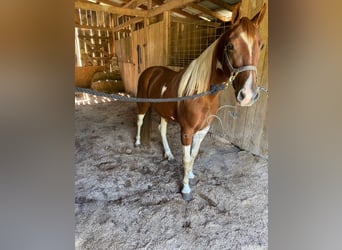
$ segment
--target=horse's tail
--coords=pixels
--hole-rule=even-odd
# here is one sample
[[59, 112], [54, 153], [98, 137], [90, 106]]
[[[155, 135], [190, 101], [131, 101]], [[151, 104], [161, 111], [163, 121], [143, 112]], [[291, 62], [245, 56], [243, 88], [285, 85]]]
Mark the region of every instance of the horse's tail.
[[141, 140], [142, 144], [149, 146], [150, 146], [150, 137], [151, 131], [152, 125], [151, 127], [152, 121], [152, 111], [151, 106], [150, 106], [145, 114], [142, 127], [141, 128]]

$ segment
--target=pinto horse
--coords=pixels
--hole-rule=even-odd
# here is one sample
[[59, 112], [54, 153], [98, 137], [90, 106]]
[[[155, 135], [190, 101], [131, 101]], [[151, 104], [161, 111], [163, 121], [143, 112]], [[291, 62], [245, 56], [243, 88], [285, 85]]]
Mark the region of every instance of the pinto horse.
[[[261, 9], [251, 20], [246, 17], [240, 17], [240, 3], [233, 10], [230, 28], [224, 33], [187, 67], [181, 71], [177, 72], [162, 66], [156, 66], [148, 68], [140, 75], [138, 82], [137, 97], [146, 98], [172, 98], [192, 95], [208, 91], [212, 85], [221, 84], [225, 82], [230, 82], [234, 89], [237, 103], [241, 106], [250, 106], [259, 98], [259, 89], [257, 85], [257, 72], [256, 67], [263, 44], [259, 31], [259, 25], [263, 18], [266, 11], [266, 3]], [[184, 174], [182, 192], [184, 200], [192, 200], [189, 180], [195, 177], [193, 173], [193, 165], [202, 141], [210, 128], [210, 124], [219, 107], [219, 92], [192, 99], [175, 102], [153, 103], [138, 103], [136, 146], [141, 145], [141, 128], [143, 124], [145, 115], [152, 108], [162, 117], [159, 128], [166, 158], [170, 161], [174, 159], [166, 137], [167, 124], [169, 120], [177, 121], [181, 128], [181, 141], [183, 149], [183, 160]]]

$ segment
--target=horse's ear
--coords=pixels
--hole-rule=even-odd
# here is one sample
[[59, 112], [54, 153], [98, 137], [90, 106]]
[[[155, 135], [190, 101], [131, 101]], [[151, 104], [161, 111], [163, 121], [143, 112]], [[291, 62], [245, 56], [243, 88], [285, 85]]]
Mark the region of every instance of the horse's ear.
[[266, 3], [264, 3], [260, 11], [252, 18], [252, 22], [257, 26], [259, 26], [259, 25], [263, 18], [266, 12]]
[[240, 9], [241, 1], [235, 5], [234, 6], [232, 11], [231, 24], [234, 25], [238, 23], [239, 23], [240, 19]]

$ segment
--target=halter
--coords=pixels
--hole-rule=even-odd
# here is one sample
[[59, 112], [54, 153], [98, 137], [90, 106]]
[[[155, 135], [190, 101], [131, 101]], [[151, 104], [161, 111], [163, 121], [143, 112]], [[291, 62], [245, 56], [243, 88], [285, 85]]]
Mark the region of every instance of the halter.
[[228, 67], [230, 72], [230, 76], [228, 81], [227, 86], [233, 83], [234, 80], [239, 73], [246, 71], [256, 71], [257, 73], [257, 67], [254, 65], [249, 65], [243, 66], [236, 68], [233, 67], [229, 60], [227, 52], [227, 47], [224, 48], [224, 53], [226, 61]]
[[[230, 85], [232, 85], [234, 80], [239, 73], [246, 71], [256, 71], [257, 74], [257, 67], [254, 65], [249, 65], [243, 66], [236, 68], [233, 67], [229, 60], [227, 52], [227, 47], [224, 48], [224, 53], [226, 61], [228, 67], [230, 72], [230, 76], [228, 81], [229, 82], [225, 83], [225, 87], [227, 87]], [[265, 92], [268, 96], [268, 89], [264, 87], [260, 86], [258, 86], [257, 89], [258, 92], [261, 91]]]

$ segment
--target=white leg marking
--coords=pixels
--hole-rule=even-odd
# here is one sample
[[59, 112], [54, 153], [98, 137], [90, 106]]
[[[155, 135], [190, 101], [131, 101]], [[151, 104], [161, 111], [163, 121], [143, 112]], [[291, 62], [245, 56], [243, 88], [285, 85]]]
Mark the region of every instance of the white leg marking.
[[208, 132], [210, 128], [210, 126], [208, 126], [203, 129], [199, 131], [196, 132], [193, 137], [191, 153], [191, 161], [190, 168], [188, 176], [191, 179], [195, 177], [192, 171], [195, 158], [196, 158], [199, 151], [200, 146], [203, 140]]
[[173, 160], [174, 158], [174, 157], [171, 151], [168, 143], [166, 134], [167, 128], [167, 121], [165, 119], [161, 117], [160, 127], [159, 125], [159, 127], [162, 139], [162, 141], [164, 149], [165, 154], [164, 156], [169, 160]]
[[187, 145], [189, 146], [183, 146], [183, 165], [184, 169], [183, 186], [182, 193], [190, 193], [191, 191], [191, 190], [189, 186], [189, 179], [188, 177], [189, 169], [191, 162], [191, 157], [190, 153], [191, 149], [191, 145]]
[[141, 125], [142, 127], [143, 121], [145, 114], [138, 114], [137, 119], [137, 132], [135, 145], [138, 146], [141, 144], [140, 139]]

